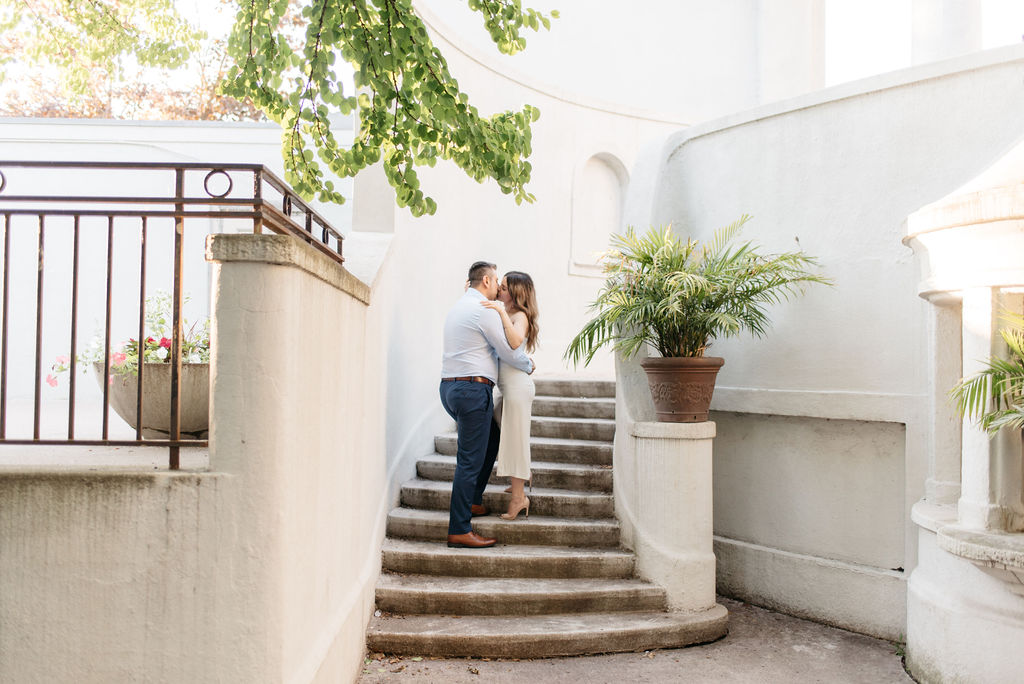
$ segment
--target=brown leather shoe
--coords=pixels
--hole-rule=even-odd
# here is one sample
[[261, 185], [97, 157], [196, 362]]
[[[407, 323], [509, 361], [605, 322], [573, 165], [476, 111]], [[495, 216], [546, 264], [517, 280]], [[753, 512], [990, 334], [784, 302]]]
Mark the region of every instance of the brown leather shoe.
[[485, 516], [489, 514], [489, 509], [481, 504], [471, 504], [471, 517], [481, 516]]
[[483, 548], [493, 546], [496, 542], [496, 538], [490, 538], [482, 537], [471, 531], [467, 533], [456, 535], [448, 535], [447, 540], [448, 547], [455, 548]]

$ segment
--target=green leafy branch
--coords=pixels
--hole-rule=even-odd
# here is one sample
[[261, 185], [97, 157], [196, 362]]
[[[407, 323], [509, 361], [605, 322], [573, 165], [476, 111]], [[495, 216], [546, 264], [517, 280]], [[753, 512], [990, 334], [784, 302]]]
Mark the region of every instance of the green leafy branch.
[[[526, 104], [521, 111], [482, 116], [449, 72], [446, 60], [435, 46], [409, 0], [313, 0], [301, 10], [307, 25], [303, 45], [295, 50], [280, 29], [290, 0], [242, 0], [228, 48], [236, 62], [222, 86], [222, 92], [240, 99], [249, 98], [273, 120], [282, 125], [286, 180], [304, 197], [340, 203], [345, 199], [326, 176], [328, 171], [339, 177], [353, 176], [362, 169], [383, 159], [384, 172], [396, 192], [397, 202], [417, 216], [436, 212], [436, 202], [421, 190], [416, 166], [434, 166], [439, 158], [452, 161], [478, 182], [494, 179], [503, 193], [513, 195], [517, 203], [535, 200], [525, 187], [530, 178], [531, 124], [539, 118], [539, 110]], [[467, 0], [470, 8], [481, 13], [488, 31], [500, 51], [511, 55], [526, 46], [522, 31], [550, 27], [550, 18], [531, 9], [522, 9], [520, 0]], [[331, 131], [331, 115], [348, 115], [356, 109], [359, 115], [359, 130], [350, 148], [343, 148]], [[336, 68], [339, 57], [352, 65], [357, 93], [345, 93]]]

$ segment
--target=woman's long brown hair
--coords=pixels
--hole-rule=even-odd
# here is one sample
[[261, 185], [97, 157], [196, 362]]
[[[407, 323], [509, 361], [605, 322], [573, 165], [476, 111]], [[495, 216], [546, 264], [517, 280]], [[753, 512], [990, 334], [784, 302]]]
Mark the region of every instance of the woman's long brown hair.
[[525, 340], [527, 352], [532, 353], [536, 349], [539, 330], [538, 322], [539, 310], [536, 298], [533, 280], [528, 274], [517, 271], [510, 271], [505, 274], [506, 286], [512, 303], [516, 309], [524, 312], [527, 316], [528, 324]]

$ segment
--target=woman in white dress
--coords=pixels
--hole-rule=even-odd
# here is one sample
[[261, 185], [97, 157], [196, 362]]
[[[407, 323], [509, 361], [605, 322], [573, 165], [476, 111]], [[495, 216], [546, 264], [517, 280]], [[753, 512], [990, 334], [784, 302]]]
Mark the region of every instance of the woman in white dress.
[[[525, 482], [531, 479], [530, 466], [531, 461], [530, 448], [531, 414], [535, 391], [534, 383], [529, 374], [501, 362], [497, 384], [502, 396], [500, 419], [501, 435], [497, 457], [497, 475], [510, 477], [511, 485], [508, 490], [511, 494], [508, 511], [500, 516], [507, 520], [514, 520], [524, 509], [528, 518], [530, 502], [524, 491]], [[500, 284], [497, 300], [480, 302], [485, 307], [495, 309], [501, 317], [505, 334], [510, 346], [514, 349], [525, 343], [528, 354], [536, 349], [538, 333], [538, 308], [532, 278], [526, 273], [511, 271], [506, 273]]]

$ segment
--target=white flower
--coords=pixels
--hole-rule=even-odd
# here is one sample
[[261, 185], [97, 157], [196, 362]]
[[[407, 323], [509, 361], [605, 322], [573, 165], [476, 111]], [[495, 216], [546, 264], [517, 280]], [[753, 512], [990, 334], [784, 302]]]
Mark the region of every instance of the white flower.
[[168, 351], [166, 348], [160, 347], [156, 352], [156, 356], [161, 360], [167, 359]]
[[197, 364], [201, 362], [200, 356], [198, 354], [194, 353], [190, 355], [187, 360], [187, 363]]

